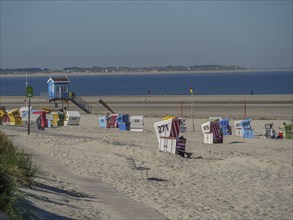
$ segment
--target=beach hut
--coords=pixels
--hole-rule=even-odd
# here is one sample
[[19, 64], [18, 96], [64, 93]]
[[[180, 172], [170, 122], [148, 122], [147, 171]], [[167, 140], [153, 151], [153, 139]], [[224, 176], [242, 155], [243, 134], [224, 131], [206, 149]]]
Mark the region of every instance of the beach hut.
[[102, 128], [106, 128], [107, 126], [107, 116], [105, 115], [101, 115], [103, 116], [99, 116], [98, 120], [99, 124], [99, 127]]
[[231, 126], [229, 124], [229, 119], [220, 119], [219, 122], [220, 127], [222, 130], [222, 132], [224, 136], [229, 135], [233, 134], [232, 133]]
[[223, 135], [221, 127], [220, 129], [219, 121], [209, 121], [201, 125], [202, 131], [204, 135], [204, 143], [211, 144], [219, 143], [223, 143]]
[[130, 119], [130, 131], [135, 131], [142, 132], [144, 129], [144, 116], [131, 116]]
[[56, 99], [64, 99], [68, 98], [69, 94], [69, 82], [70, 82], [67, 77], [54, 77], [50, 77], [48, 81], [47, 80], [48, 88], [48, 96], [49, 100]]
[[64, 125], [79, 125], [80, 121], [80, 112], [78, 111], [67, 111], [66, 114], [65, 118], [67, 119], [64, 121]]
[[176, 153], [176, 149], [177, 143], [180, 133], [180, 121], [181, 120], [172, 118], [170, 119], [161, 121], [154, 123], [154, 127], [157, 138], [159, 143], [159, 148], [158, 146], [159, 151], [168, 152], [175, 154]]
[[130, 130], [130, 127], [129, 114], [120, 114], [116, 117], [116, 121], [118, 125], [119, 130]]

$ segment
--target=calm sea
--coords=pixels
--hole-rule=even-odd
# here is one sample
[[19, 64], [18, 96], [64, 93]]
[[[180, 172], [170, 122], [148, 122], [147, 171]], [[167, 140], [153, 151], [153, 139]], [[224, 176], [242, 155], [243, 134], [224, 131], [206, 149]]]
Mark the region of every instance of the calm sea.
[[[275, 72], [259, 72], [237, 73], [214, 73], [192, 74], [173, 74], [151, 75], [141, 74], [143, 75], [96, 76], [69, 76], [70, 84], [70, 90], [81, 96], [90, 96], [135, 95], [146, 95], [150, 92], [151, 95], [189, 95], [189, 88], [193, 88], [194, 94], [201, 95], [221, 95], [244, 94], [250, 94], [251, 90], [255, 94], [293, 94], [293, 90], [292, 86], [293, 80], [293, 73], [289, 71], [277, 71]], [[25, 77], [10, 77], [12, 78], [0, 77], [0, 96], [21, 96], [25, 95]], [[35, 96], [46, 93], [47, 91], [47, 81], [50, 77], [28, 77], [29, 84], [33, 86]]]

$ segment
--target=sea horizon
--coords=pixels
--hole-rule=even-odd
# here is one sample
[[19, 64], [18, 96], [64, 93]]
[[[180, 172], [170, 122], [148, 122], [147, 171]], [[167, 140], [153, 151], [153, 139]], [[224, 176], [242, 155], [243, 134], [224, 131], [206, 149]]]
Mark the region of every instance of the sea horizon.
[[[292, 71], [265, 71], [249, 72], [219, 71], [215, 72], [208, 72], [192, 74], [184, 72], [167, 74], [123, 74], [119, 75], [115, 74], [103, 75], [67, 75], [70, 82], [69, 89], [79, 95], [84, 96], [102, 96], [131, 95], [189, 95], [190, 88], [193, 88], [194, 94], [201, 95], [216, 95], [259, 94], [292, 94], [292, 84], [293, 76]], [[29, 85], [33, 86], [35, 96], [44, 96], [47, 91], [47, 81], [51, 75], [47, 74], [46, 75], [30, 76], [23, 75], [18, 77], [0, 77], [0, 83], [1, 87], [0, 96], [20, 96], [25, 95], [25, 86], [26, 80]], [[57, 77], [65, 77], [65, 74], [61, 74]]]

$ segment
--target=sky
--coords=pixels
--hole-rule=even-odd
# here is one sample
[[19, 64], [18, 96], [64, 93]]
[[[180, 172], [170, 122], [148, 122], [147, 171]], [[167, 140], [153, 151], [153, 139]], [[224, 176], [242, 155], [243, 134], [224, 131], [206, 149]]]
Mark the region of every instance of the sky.
[[248, 0], [222, 1], [218, 0], [160, 1], [149, 0], [83, 1], [57, 1], [20, 1], [1, 0], [0, 68], [25, 68], [34, 67], [54, 69], [61, 69], [74, 66], [85, 67], [107, 67], [111, 66], [122, 67], [143, 67], [177, 65], [189, 66], [194, 65], [236, 65], [251, 68], [292, 68], [292, 28], [293, 24], [292, 13], [293, 9], [292, 0], [272, 0], [268, 1], [260, 0], [256, 1]]

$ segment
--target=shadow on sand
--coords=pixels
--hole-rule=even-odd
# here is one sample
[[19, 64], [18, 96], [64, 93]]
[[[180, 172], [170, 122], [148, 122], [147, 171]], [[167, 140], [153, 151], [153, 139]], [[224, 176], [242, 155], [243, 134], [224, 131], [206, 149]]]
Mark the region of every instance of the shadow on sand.
[[[30, 188], [21, 188], [20, 190], [25, 194], [25, 198], [21, 202], [21, 211], [23, 214], [23, 219], [34, 220], [44, 219], [57, 220], [70, 220], [74, 219], [67, 216], [63, 216], [64, 214], [57, 213], [53, 213], [51, 209], [41, 208], [42, 207], [67, 207], [69, 212], [72, 210], [77, 210], [82, 208], [75, 205], [67, 201], [72, 200], [76, 200], [91, 201], [95, 198], [90, 196], [83, 193], [72, 190], [66, 190], [60, 187], [56, 187], [51, 185], [37, 182]], [[39, 176], [38, 178], [42, 178], [48, 182], [57, 182], [51, 179]]]
[[161, 182], [169, 182], [166, 180], [154, 177], [151, 177], [147, 179], [148, 181]]

